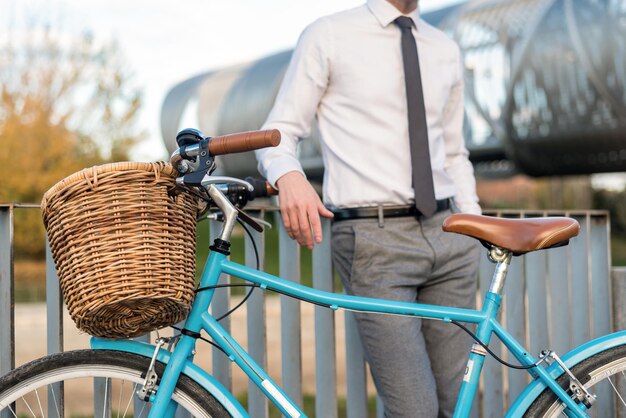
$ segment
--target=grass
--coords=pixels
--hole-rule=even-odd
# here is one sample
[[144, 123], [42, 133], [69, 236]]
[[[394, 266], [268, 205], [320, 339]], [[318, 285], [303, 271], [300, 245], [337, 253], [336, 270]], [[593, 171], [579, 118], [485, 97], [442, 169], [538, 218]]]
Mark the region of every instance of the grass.
[[611, 256], [612, 266], [626, 266], [626, 236], [613, 234], [611, 236]]
[[14, 284], [15, 302], [38, 302], [45, 301], [46, 293], [46, 285], [45, 281], [46, 273], [46, 268], [45, 261], [33, 260], [16, 260], [14, 264], [14, 275], [15, 279]]

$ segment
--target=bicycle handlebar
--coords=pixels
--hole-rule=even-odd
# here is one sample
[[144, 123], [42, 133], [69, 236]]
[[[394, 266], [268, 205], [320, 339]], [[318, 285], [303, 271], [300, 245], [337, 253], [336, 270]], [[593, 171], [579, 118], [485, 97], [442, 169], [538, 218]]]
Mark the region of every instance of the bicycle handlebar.
[[279, 145], [281, 140], [281, 136], [280, 131], [273, 129], [274, 130], [254, 131], [225, 135], [211, 138], [208, 147], [211, 155], [222, 155], [249, 151], [272, 146], [273, 147]]
[[[173, 152], [170, 158], [170, 162], [179, 172], [184, 173], [194, 171], [194, 165], [193, 161], [197, 161], [198, 157], [205, 158], [212, 158], [213, 156], [244, 152], [272, 146], [276, 146], [280, 144], [281, 138], [280, 131], [275, 129], [271, 130], [253, 131], [224, 135], [216, 137], [204, 137], [200, 131], [193, 129], [185, 129], [177, 134], [177, 141], [179, 144], [179, 148]], [[201, 155], [201, 144], [207, 148], [209, 155]]]
[[[256, 198], [275, 195], [279, 192], [265, 181], [247, 177], [244, 182], [238, 181], [231, 183], [235, 179], [224, 177], [208, 177], [212, 180], [205, 184], [206, 175], [210, 175], [215, 168], [214, 156], [249, 151], [270, 146], [277, 146], [281, 139], [280, 131], [275, 129], [271, 130], [253, 131], [232, 134], [215, 137], [205, 137], [198, 129], [188, 128], [178, 132], [176, 139], [179, 147], [170, 157], [170, 162], [181, 175], [177, 180], [177, 182], [197, 187], [205, 187], [209, 184], [224, 182], [218, 189], [227, 197], [230, 202], [239, 208], [243, 208], [247, 202]], [[245, 182], [248, 182], [247, 188]]]
[[274, 189], [267, 181], [250, 177], [246, 177], [244, 180], [252, 186], [252, 190], [242, 184], [236, 183], [225, 183], [218, 185], [218, 188], [228, 199], [232, 203], [240, 209], [244, 208], [248, 202], [258, 198], [273, 196], [278, 194], [278, 190]]
[[270, 183], [264, 180], [258, 179], [251, 177], [247, 177], [244, 179], [254, 187], [254, 191], [250, 192], [250, 200], [260, 197], [267, 197], [271, 196], [278, 195], [278, 190], [273, 187]]

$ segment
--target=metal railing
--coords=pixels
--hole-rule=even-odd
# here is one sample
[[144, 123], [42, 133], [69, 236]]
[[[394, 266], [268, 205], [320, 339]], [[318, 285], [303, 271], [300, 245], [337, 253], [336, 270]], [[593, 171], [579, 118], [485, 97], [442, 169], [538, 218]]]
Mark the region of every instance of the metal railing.
[[[533, 211], [499, 211], [486, 213], [495, 216], [522, 217], [564, 215], [576, 218], [581, 224], [581, 234], [566, 247], [531, 253], [513, 260], [507, 281], [502, 318], [508, 330], [533, 353], [548, 348], [562, 353], [590, 338], [610, 332], [614, 324], [623, 329], [626, 270], [618, 269], [613, 272], [616, 291], [611, 289], [610, 268], [609, 219], [606, 211], [537, 212]], [[345, 343], [341, 348], [336, 345], [336, 312], [315, 306], [313, 330], [304, 330], [301, 319], [300, 302], [280, 295], [281, 361], [281, 383], [288, 395], [302, 405], [303, 395], [302, 332], [314, 332], [315, 346], [315, 416], [336, 418], [338, 406], [337, 374], [340, 369], [346, 376], [347, 417], [361, 418], [368, 415], [367, 402], [373, 388], [369, 387], [360, 343], [350, 312], [345, 313]], [[38, 207], [34, 205], [0, 204], [0, 375], [15, 367], [13, 251], [13, 227], [15, 210]], [[481, 395], [474, 410], [474, 417], [503, 416], [503, 412], [528, 382], [526, 373], [505, 369], [492, 359], [487, 359], [484, 370]], [[267, 296], [262, 292], [254, 292], [247, 304], [247, 346], [252, 357], [265, 368], [268, 363], [268, 350], [274, 351], [279, 347], [268, 347], [267, 330], [278, 325], [266, 323]], [[53, 263], [47, 251], [47, 353], [63, 351], [63, 307]], [[312, 274], [314, 287], [329, 291], [335, 288], [330, 259], [330, 222], [323, 222], [325, 240], [312, 251]], [[278, 229], [279, 276], [300, 282], [300, 249], [287, 235], [278, 219]], [[212, 374], [228, 388], [233, 388], [232, 364], [218, 349], [212, 352]], [[248, 389], [248, 407], [251, 417], [268, 417], [268, 404], [264, 395], [250, 382]], [[212, 308], [216, 315], [228, 311], [231, 298], [229, 290], [216, 293]], [[482, 256], [479, 280], [479, 299], [491, 278], [493, 266]], [[262, 270], [265, 262], [265, 235], [252, 231], [257, 246]], [[254, 248], [246, 236], [245, 243], [245, 265], [256, 267]], [[338, 364], [336, 350], [345, 350], [345, 364]], [[220, 225], [210, 220], [210, 231], [218, 231]], [[230, 330], [230, 319], [226, 318], [221, 323]], [[494, 342], [491, 349], [499, 353], [500, 346]], [[612, 304], [616, 307], [613, 321]]]

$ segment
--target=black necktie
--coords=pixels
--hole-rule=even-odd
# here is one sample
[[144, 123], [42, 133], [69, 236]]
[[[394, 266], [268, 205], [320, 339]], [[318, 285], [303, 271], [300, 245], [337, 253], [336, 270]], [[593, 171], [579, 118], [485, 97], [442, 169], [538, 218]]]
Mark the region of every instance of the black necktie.
[[412, 32], [413, 20], [405, 15], [397, 18], [394, 22], [401, 30], [402, 35], [401, 40], [405, 79], [407, 102], [409, 134], [412, 169], [412, 182], [414, 190], [416, 208], [426, 217], [432, 216], [436, 211], [436, 201], [434, 192], [433, 179], [430, 158], [426, 116], [420, 70], [416, 43]]

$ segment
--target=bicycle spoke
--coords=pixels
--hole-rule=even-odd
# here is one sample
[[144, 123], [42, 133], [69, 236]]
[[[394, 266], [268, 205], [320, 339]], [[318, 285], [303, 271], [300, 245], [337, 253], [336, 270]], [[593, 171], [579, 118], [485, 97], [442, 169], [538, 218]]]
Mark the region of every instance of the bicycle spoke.
[[[608, 381], [612, 387], [615, 393], [619, 398], [622, 404], [622, 405], [626, 406], [626, 403], [620, 394], [618, 390], [615, 385], [609, 377], [607, 380], [609, 380]], [[623, 372], [622, 373], [623, 375]]]
[[141, 409], [138, 415], [139, 418], [143, 416], [143, 412], [144, 412], [146, 405], [146, 404], [145, 402]]
[[57, 418], [61, 418], [60, 412], [59, 409], [59, 405], [57, 401], [54, 389], [54, 385], [50, 385], [50, 390], [53, 400], [57, 414]]
[[[135, 393], [141, 384], [124, 379], [114, 382], [108, 377], [101, 393], [103, 398], [102, 403], [98, 400], [95, 404], [102, 408], [102, 415], [96, 413], [94, 418], [113, 416], [115, 410], [115, 418], [124, 418], [130, 416], [137, 418], [147, 416], [149, 409], [149, 403], [143, 402], [137, 402], [134, 409]], [[6, 408], [7, 413], [13, 418], [36, 417], [53, 417], [62, 418], [61, 412], [63, 405], [63, 401], [61, 397], [57, 397], [57, 392], [54, 385], [47, 385], [31, 392], [29, 396], [22, 396], [14, 407], [10, 406]], [[117, 393], [117, 402], [112, 396]], [[117, 391], [114, 386], [118, 386]], [[54, 402], [54, 408], [51, 406]]]
[[[126, 414], [129, 409], [134, 397], [134, 394], [137, 387], [137, 384], [135, 384], [132, 389], [127, 403], [123, 414], [123, 417], [126, 417]], [[122, 387], [124, 385], [125, 381], [123, 381], [122, 383]], [[121, 403], [121, 398], [122, 396], [120, 394], [120, 405]], [[118, 411], [118, 417], [119, 415], [119, 409]]]
[[15, 418], [17, 418], [17, 414], [16, 413], [13, 409], [14, 408], [9, 407], [10, 412], [12, 413]]
[[[105, 350], [77, 350], [72, 352], [58, 353], [13, 370], [9, 379], [11, 385], [7, 388], [0, 386], [0, 403], [7, 417], [16, 418], [48, 417], [53, 418], [76, 416], [97, 418], [106, 417], [123, 418], [128, 417], [145, 418], [150, 410], [150, 403], [142, 401], [135, 394], [146, 379], [142, 376], [150, 363], [150, 359], [129, 353], [109, 352]], [[194, 416], [226, 416], [226, 410], [215, 408], [218, 404], [209, 392], [202, 392], [202, 388], [190, 379], [183, 376], [171, 399], [183, 410]], [[156, 362], [157, 369], [160, 373], [166, 367], [162, 363]], [[68, 396], [63, 397], [63, 389]], [[16, 386], [11, 382], [20, 382]]]
[[[24, 402], [26, 406], [34, 418], [36, 415], [31, 408], [29, 403], [22, 397], [22, 399]], [[37, 389], [34, 393], [38, 394], [38, 393]]]
[[104, 384], [105, 390], [103, 400], [102, 410], [103, 412], [102, 418], [106, 418], [106, 416], [107, 408], [106, 410], [108, 395], [108, 390], [111, 379], [108, 379], [108, 377], [105, 381], [105, 386]]
[[38, 391], [37, 393], [36, 391], [36, 396], [37, 402], [39, 406], [39, 408], [41, 412], [41, 416], [44, 417], [45, 417], [45, 415], [43, 411], [43, 409], [39, 395]]
[[120, 389], [118, 398], [117, 417], [118, 418], [121, 410], [121, 404], [123, 389], [125, 381], [122, 381], [120, 385]]

